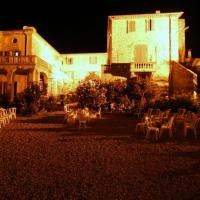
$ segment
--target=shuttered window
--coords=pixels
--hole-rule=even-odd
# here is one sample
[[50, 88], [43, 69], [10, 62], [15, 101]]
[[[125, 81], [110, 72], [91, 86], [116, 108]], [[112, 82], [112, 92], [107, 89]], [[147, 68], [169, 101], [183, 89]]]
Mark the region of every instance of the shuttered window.
[[66, 63], [69, 64], [73, 64], [73, 58], [71, 57], [67, 57], [66, 59]]
[[151, 19], [146, 19], [145, 22], [145, 29], [146, 33], [147, 31], [151, 31], [154, 30], [154, 21]]
[[127, 21], [127, 33], [130, 32], [135, 32], [136, 30], [136, 25], [135, 21], [131, 20], [133, 21]]

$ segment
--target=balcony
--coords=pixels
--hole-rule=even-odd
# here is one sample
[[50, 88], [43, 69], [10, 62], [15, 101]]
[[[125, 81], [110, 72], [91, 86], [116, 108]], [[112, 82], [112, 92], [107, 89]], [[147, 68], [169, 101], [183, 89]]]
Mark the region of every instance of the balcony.
[[104, 65], [103, 68], [103, 73], [109, 73], [115, 76], [119, 76], [128, 77], [130, 76], [132, 72], [154, 72], [155, 70], [155, 62], [143, 62], [145, 63], [139, 62], [141, 63], [135, 62], [131, 62], [133, 63], [113, 63], [110, 65]]
[[155, 71], [155, 62], [143, 62], [145, 63], [141, 62], [141, 63], [136, 62], [132, 62], [131, 65], [131, 72], [151, 72]]
[[36, 57], [34, 56], [0, 56], [0, 64], [3, 65], [24, 65], [22, 64], [27, 65], [32, 65], [36, 63]]
[[110, 65], [104, 65], [103, 68], [103, 73], [109, 73], [115, 76], [129, 77], [130, 75], [130, 63], [113, 63]]

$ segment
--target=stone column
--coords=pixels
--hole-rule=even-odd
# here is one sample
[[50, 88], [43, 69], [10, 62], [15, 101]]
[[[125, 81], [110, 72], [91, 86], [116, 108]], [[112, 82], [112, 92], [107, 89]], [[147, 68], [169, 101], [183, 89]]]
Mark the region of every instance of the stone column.
[[28, 82], [30, 83], [34, 83], [36, 81], [35, 76], [36, 78], [35, 74], [35, 70], [31, 70], [31, 68], [28, 73]]
[[39, 71], [35, 69], [33, 72], [34, 74], [34, 81], [38, 83], [39, 83], [40, 79], [40, 72]]
[[56, 96], [57, 94], [57, 80], [53, 78], [48, 78], [48, 90], [47, 88], [48, 91], [47, 92], [48, 96]]
[[8, 69], [10, 70], [7, 70], [7, 85], [8, 83], [7, 88], [7, 94], [10, 101], [13, 101], [14, 97], [14, 71], [16, 70], [12, 69]]

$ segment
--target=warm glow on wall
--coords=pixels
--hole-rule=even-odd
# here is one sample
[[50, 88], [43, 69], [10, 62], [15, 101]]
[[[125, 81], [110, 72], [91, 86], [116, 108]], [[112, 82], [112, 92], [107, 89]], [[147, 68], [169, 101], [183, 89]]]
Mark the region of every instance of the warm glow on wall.
[[[44, 39], [39, 35], [34, 27], [23, 26], [23, 30], [15, 31], [0, 31], [0, 63], [5, 69], [6, 73], [0, 76], [0, 81], [7, 72], [7, 81], [13, 86], [7, 89], [16, 87], [14, 82], [13, 75], [19, 66], [26, 71], [27, 81], [23, 81], [23, 76], [19, 74], [16, 92], [20, 91], [27, 86], [28, 81], [38, 81], [41, 73], [45, 74], [48, 92], [52, 95], [58, 95], [64, 91], [69, 91], [69, 87], [74, 89], [78, 84], [82, 80], [90, 73], [94, 73], [104, 80], [110, 80], [115, 77], [124, 77], [128, 78], [136, 76], [149, 77], [156, 82], [163, 82], [168, 83], [171, 66], [170, 63], [175, 62], [184, 61], [185, 47], [185, 20], [180, 18], [183, 12], [161, 13], [159, 10], [154, 13], [146, 14], [126, 15], [108, 16], [107, 48], [107, 52], [103, 53], [87, 53], [61, 54]], [[14, 96], [14, 89], [12, 89], [11, 93], [11, 100]]]
[[107, 53], [83, 53], [81, 54], [63, 54], [63, 55], [66, 59], [66, 61], [64, 65], [63, 66], [63, 72], [66, 72], [67, 74], [71, 74], [72, 78], [74, 81], [74, 82], [78, 83], [78, 81], [83, 80], [90, 72], [94, 72], [95, 73], [100, 77], [101, 77], [101, 68], [102, 64], [106, 64], [107, 62]]
[[35, 56], [36, 55], [49, 64], [53, 66], [51, 67], [60, 67], [60, 65], [59, 58], [61, 57], [59, 53], [38, 34], [36, 33], [34, 33], [32, 37], [32, 52]]
[[67, 77], [64, 73], [59, 70], [55, 70], [53, 73], [53, 78], [59, 81], [60, 81], [64, 79], [69, 79], [69, 77]]
[[[154, 80], [157, 79], [168, 81], [170, 70], [170, 63], [173, 61], [179, 61], [179, 52], [184, 52], [184, 22], [181, 29], [179, 17], [183, 14], [182, 12], [168, 13], [163, 13], [157, 12], [154, 14], [128, 15], [110, 16], [108, 22], [108, 53], [109, 59], [111, 64], [122, 63], [131, 63], [131, 72], [135, 73], [142, 72], [148, 72], [152, 73]], [[180, 31], [182, 34], [182, 38], [178, 38], [181, 36]], [[181, 46], [183, 49], [179, 50]]]

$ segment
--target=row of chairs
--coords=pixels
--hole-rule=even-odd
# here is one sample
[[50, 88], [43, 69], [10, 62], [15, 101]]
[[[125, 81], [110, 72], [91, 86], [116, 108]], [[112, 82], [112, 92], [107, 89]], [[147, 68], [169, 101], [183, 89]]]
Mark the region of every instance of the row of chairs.
[[168, 133], [170, 138], [173, 138], [173, 134], [175, 133], [176, 129], [180, 130], [179, 129], [180, 124], [183, 124], [183, 127], [184, 137], [187, 137], [188, 134], [191, 130], [195, 137], [196, 139], [198, 136], [198, 129], [200, 126], [200, 119], [197, 114], [190, 112], [192, 111], [187, 111], [187, 113], [185, 109], [179, 109], [177, 113], [176, 114], [172, 113], [171, 114], [171, 109], [168, 110], [163, 112], [159, 111], [159, 109], [153, 110], [154, 109], [149, 109], [147, 113], [144, 114], [143, 121], [136, 124], [136, 133], [140, 132], [139, 131], [139, 130], [145, 133], [145, 137], [148, 139], [151, 133], [155, 134], [157, 140], [162, 137], [162, 135], [166, 132]]
[[166, 123], [162, 123], [160, 127], [156, 126], [154, 121], [153, 121], [151, 117], [145, 116], [144, 121], [142, 122], [138, 122], [136, 125], [136, 132], [137, 134], [139, 130], [142, 130], [146, 135], [144, 136], [148, 139], [149, 138], [151, 133], [154, 133], [157, 141], [161, 138], [165, 131], [169, 131], [168, 132], [171, 139], [173, 136], [172, 131], [174, 119], [174, 115], [173, 117], [172, 115]]
[[10, 121], [13, 119], [16, 119], [16, 107], [7, 108], [7, 109], [0, 107], [0, 128], [1, 128], [7, 124], [11, 122]]

